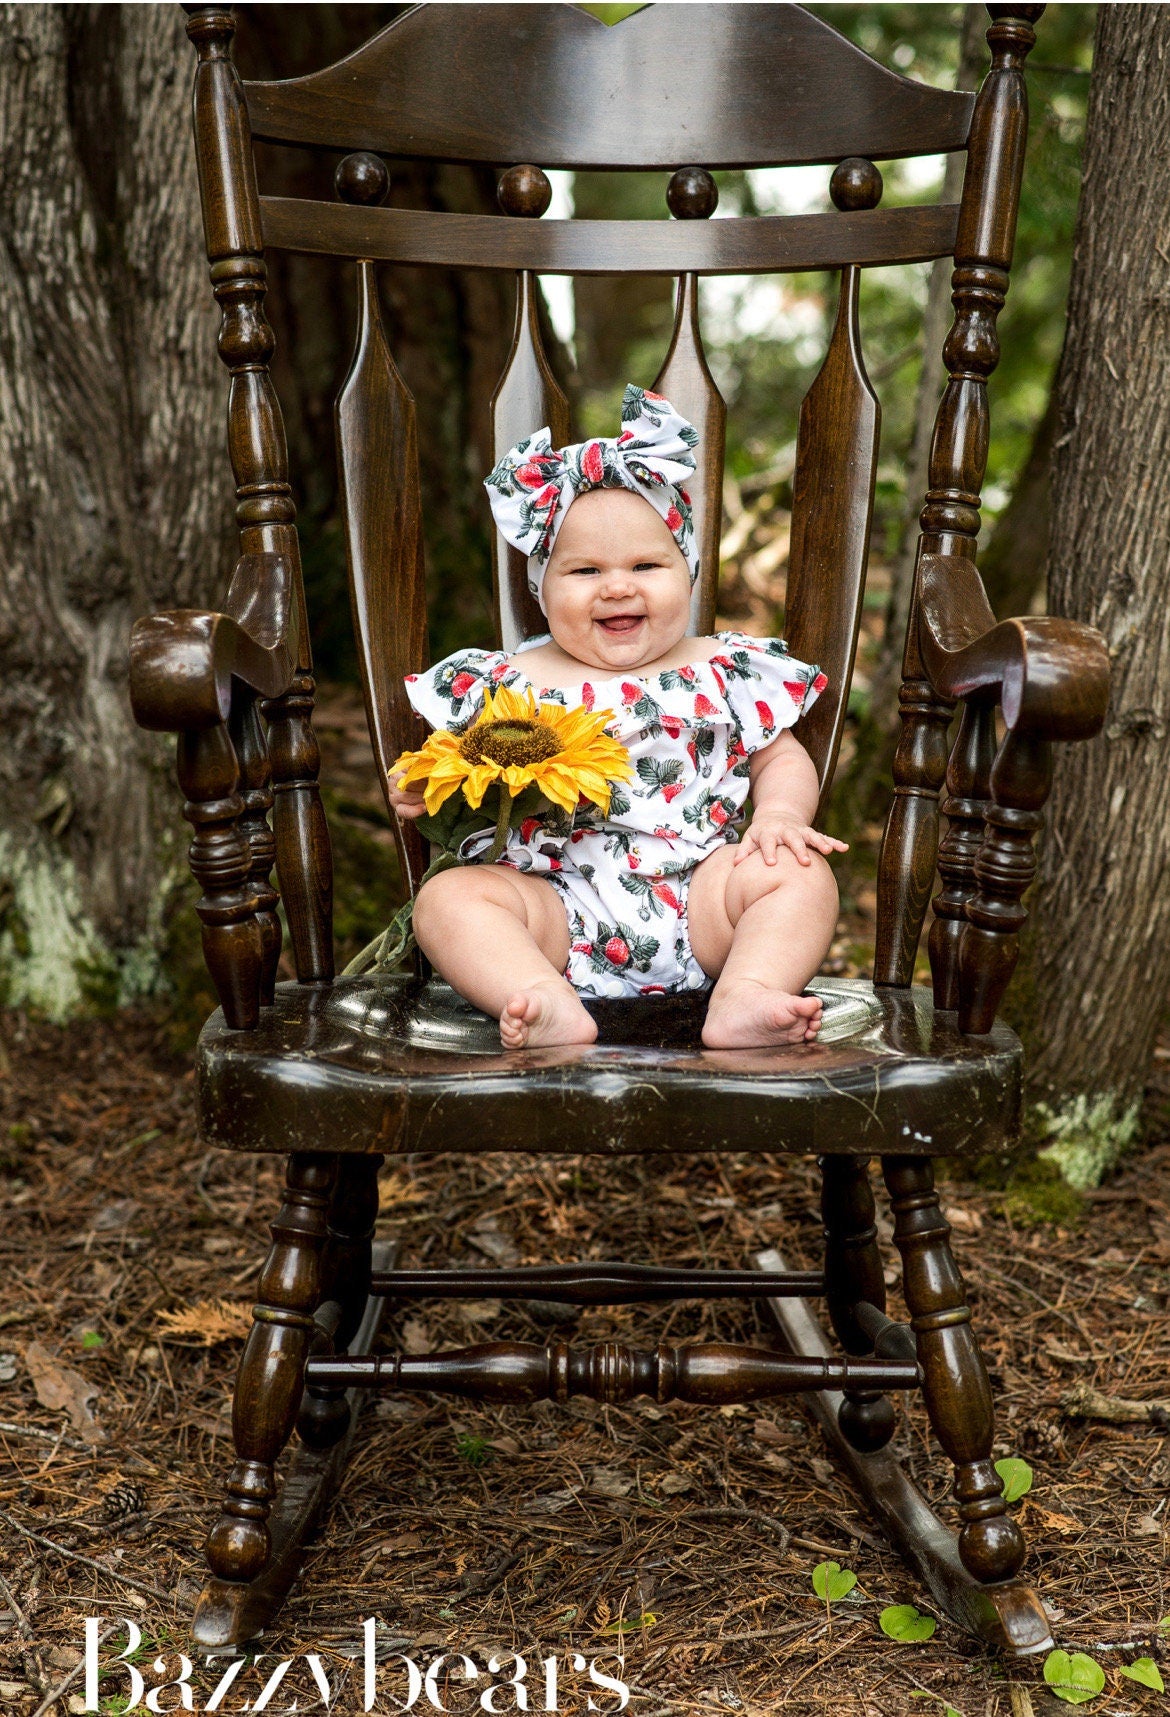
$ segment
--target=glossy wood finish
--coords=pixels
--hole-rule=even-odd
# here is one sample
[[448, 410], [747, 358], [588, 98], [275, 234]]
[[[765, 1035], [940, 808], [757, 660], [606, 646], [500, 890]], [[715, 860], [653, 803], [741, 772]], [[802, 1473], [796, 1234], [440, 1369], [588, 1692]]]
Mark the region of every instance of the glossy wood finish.
[[[272, 1554], [263, 1570], [249, 1582], [227, 1581], [212, 1576], [205, 1585], [197, 1604], [191, 1628], [193, 1643], [206, 1649], [252, 1640], [267, 1627], [281, 1607], [300, 1571], [305, 1553], [340, 1482], [349, 1455], [364, 1391], [351, 1389], [342, 1396], [347, 1410], [346, 1427], [339, 1440], [320, 1448], [302, 1442], [293, 1449], [285, 1476], [268, 1518]], [[352, 1342], [355, 1352], [367, 1352], [375, 1341], [387, 1307], [386, 1299], [370, 1298]], [[378, 1242], [373, 1248], [373, 1261], [382, 1272], [393, 1268], [400, 1248], [400, 1241]]]
[[[835, 1334], [847, 1353], [860, 1356], [874, 1352], [875, 1332], [870, 1321], [861, 1322], [857, 1310], [859, 1302], [879, 1315], [885, 1311], [886, 1299], [882, 1262], [878, 1248], [874, 1201], [868, 1173], [868, 1161], [863, 1157], [820, 1157], [822, 1175], [821, 1211], [824, 1224], [826, 1306]], [[892, 1405], [879, 1392], [846, 1388], [839, 1416], [840, 1429], [854, 1447], [871, 1451], [883, 1447], [894, 1433], [895, 1417]]]
[[679, 1345], [663, 1342], [653, 1351], [638, 1350], [614, 1341], [578, 1349], [556, 1340], [543, 1346], [514, 1342], [487, 1343], [432, 1354], [310, 1360], [306, 1371], [311, 1384], [427, 1390], [498, 1402], [565, 1401], [578, 1394], [613, 1405], [647, 1394], [659, 1402], [674, 1400], [719, 1405], [835, 1387], [865, 1390], [919, 1387], [918, 1364], [895, 1361], [785, 1358], [763, 1349], [726, 1343]]
[[[929, 489], [921, 516], [920, 555], [940, 554], [974, 560], [981, 488], [988, 450], [987, 380], [1000, 358], [996, 321], [1005, 298], [1013, 249], [1027, 129], [1027, 96], [1022, 67], [1036, 39], [1032, 26], [1043, 5], [989, 5], [992, 64], [975, 103], [951, 278], [956, 316], [943, 353], [949, 378], [936, 421], [929, 466]], [[879, 859], [876, 978], [881, 984], [909, 984], [933, 883], [938, 841], [938, 797], [946, 771], [946, 734], [954, 701], [932, 685], [919, 654], [917, 590], [912, 597], [900, 698], [902, 731], [894, 761], [895, 792]]]
[[[695, 1270], [616, 1263], [598, 1263], [486, 1269], [401, 1269], [372, 1279], [370, 1291], [400, 1299], [492, 1296], [505, 1299], [544, 1299], [576, 1305], [651, 1303], [680, 1299], [758, 1297], [761, 1288], [755, 1271]], [[813, 1297], [825, 1292], [825, 1277], [819, 1272], [789, 1272], [768, 1285], [769, 1292]]]
[[[938, 857], [945, 886], [935, 905], [941, 919], [932, 929], [930, 945], [937, 1006], [957, 1007], [962, 1031], [989, 1030], [1018, 958], [1019, 931], [1027, 915], [1021, 901], [1036, 871], [1032, 844], [1052, 780], [1051, 742], [1088, 738], [1102, 726], [1108, 703], [1110, 669], [1107, 642], [1096, 629], [1068, 619], [1037, 617], [996, 623], [974, 564], [961, 556], [922, 555], [919, 568], [919, 652], [931, 685], [944, 697], [963, 700], [964, 713], [948, 770], [948, 796], [942, 808], [952, 820]], [[995, 704], [1001, 708], [1007, 733], [996, 751], [994, 723]]]
[[[819, 663], [829, 680], [809, 715], [797, 724], [797, 735], [817, 766], [824, 804], [832, 778], [847, 708], [864, 590], [880, 428], [880, 408], [866, 373], [861, 347], [858, 311], [859, 269], [851, 266], [842, 270], [837, 316], [826, 358], [801, 406], [794, 484], [784, 632], [797, 659]], [[855, 159], [842, 163], [833, 174], [829, 188], [835, 205], [845, 213], [874, 210], [883, 190], [881, 175], [869, 160]]]
[[[426, 848], [415, 827], [390, 813], [388, 767], [403, 750], [421, 745], [426, 730], [407, 700], [402, 676], [425, 666], [427, 658], [425, 571], [415, 402], [393, 360], [383, 321], [374, 266], [365, 259], [357, 263], [357, 323], [353, 358], [335, 405], [339, 490], [349, 573], [351, 607], [363, 693], [379, 782], [386, 802], [405, 878], [412, 893], [428, 864]], [[344, 158], [334, 179], [339, 195], [367, 205], [380, 201], [389, 191], [389, 174], [376, 156], [357, 154]]]
[[933, 1430], [955, 1468], [955, 1487], [962, 1523], [958, 1549], [965, 1567], [977, 1579], [987, 1584], [1013, 1577], [1023, 1560], [1024, 1542], [1015, 1520], [1008, 1514], [1000, 1479], [991, 1460], [994, 1422], [990, 1385], [972, 1329], [964, 1286], [949, 1246], [949, 1226], [941, 1214], [931, 1161], [916, 1157], [890, 1156], [882, 1161], [894, 1219], [894, 1239], [903, 1259], [904, 1292], [924, 1372], [924, 1395]]
[[254, 1320], [237, 1375], [232, 1424], [236, 1458], [228, 1478], [222, 1514], [207, 1539], [206, 1552], [211, 1571], [221, 1580], [245, 1583], [259, 1575], [270, 1560], [271, 1544], [267, 1519], [275, 1488], [273, 1466], [291, 1434], [300, 1402], [314, 1314], [320, 1299], [319, 1257], [326, 1238], [326, 1222], [336, 1169], [335, 1159], [319, 1152], [289, 1156], [283, 1204], [271, 1227], [272, 1247], [259, 1280]]
[[762, 216], [747, 220], [700, 222], [523, 220], [481, 215], [395, 209], [357, 209], [311, 200], [264, 196], [261, 200], [264, 242], [270, 247], [298, 252], [441, 266], [577, 274], [760, 273], [927, 260], [953, 253], [958, 210], [952, 205], [909, 207], [847, 215]]
[[266, 139], [445, 160], [489, 162], [535, 161], [547, 168], [656, 168], [669, 172], [696, 157], [695, 139], [702, 139], [704, 166], [720, 168], [837, 161], [849, 155], [912, 156], [965, 147], [973, 98], [912, 82], [880, 66], [815, 17], [796, 6], [693, 5], [640, 11], [612, 30], [579, 9], [538, 9], [519, 3], [411, 9], [342, 62], [298, 79], [246, 85], [254, 135]]
[[[506, 1400], [635, 1397], [721, 1402], [806, 1391], [879, 1514], [948, 1614], [1014, 1651], [1049, 1644], [1038, 1601], [1011, 1576], [1023, 1550], [991, 1468], [991, 1398], [933, 1185], [930, 1158], [1001, 1150], [1019, 1126], [1020, 1044], [993, 1016], [1013, 962], [1052, 742], [1096, 731], [1109, 677], [1100, 636], [1066, 621], [993, 622], [973, 567], [997, 314], [1007, 286], [1025, 129], [1022, 68], [1040, 6], [991, 6], [993, 68], [978, 98], [916, 86], [876, 65], [799, 7], [650, 7], [608, 30], [575, 7], [417, 6], [342, 64], [285, 84], [241, 86], [231, 63], [231, 11], [209, 4], [187, 7], [197, 53], [196, 132], [212, 283], [220, 305], [242, 556], [222, 613], [178, 612], [141, 621], [132, 644], [132, 698], [142, 725], [177, 733], [208, 962], [223, 1003], [199, 1041], [199, 1124], [208, 1144], [294, 1155], [235, 1395], [235, 1457], [195, 1631], [203, 1644], [241, 1640], [272, 1619], [345, 1454], [357, 1381]], [[693, 499], [702, 557], [694, 624], [713, 625], [725, 411], [702, 352], [697, 276], [822, 267], [841, 271], [839, 307], [826, 358], [800, 413], [786, 627], [793, 654], [822, 663], [831, 684], [800, 730], [827, 787], [840, 739], [862, 598], [880, 420], [860, 349], [860, 268], [953, 254], [955, 303], [906, 651], [895, 801], [881, 859], [877, 987], [822, 979], [827, 1021], [817, 1044], [749, 1052], [702, 1048], [703, 996], [589, 1004], [600, 1026], [596, 1045], [502, 1054], [495, 1024], [421, 974], [332, 979], [329, 849], [317, 784], [313, 679], [283, 427], [270, 380], [264, 245], [346, 256], [356, 263], [358, 317], [353, 361], [337, 402], [339, 464], [354, 621], [377, 768], [419, 737], [400, 680], [425, 663], [426, 622], [415, 404], [395, 365], [378, 295], [378, 262], [512, 270], [517, 276], [516, 336], [491, 408], [495, 455], [544, 422], [558, 444], [571, 439], [567, 405], [541, 346], [536, 272], [678, 274], [675, 330], [657, 384], [701, 429]], [[604, 1154], [705, 1150], [730, 1137], [739, 1149], [820, 1156], [826, 1269], [772, 1276], [598, 1263], [491, 1270], [391, 1270], [371, 1262], [382, 1154], [468, 1150], [523, 1137], [525, 1150]], [[434, 1355], [369, 1356], [370, 1304], [479, 1293], [589, 1305], [759, 1294], [786, 1304], [797, 1357], [717, 1343], [678, 1347], [496, 1343]], [[669, 222], [550, 221], [548, 168], [611, 165], [666, 170]], [[895, 1422], [885, 1391], [920, 1379], [936, 1434], [954, 1464], [963, 1530], [957, 1545], [881, 1449]], [[715, 221], [715, 167], [803, 161], [831, 163], [833, 214]], [[498, 218], [387, 208], [388, 169], [375, 150], [501, 167]], [[343, 148], [334, 203], [258, 197], [252, 135]], [[882, 209], [876, 158], [970, 146], [961, 207]], [[947, 725], [957, 700], [967, 708], [950, 767], [935, 954], [936, 1001], [907, 985], [932, 883]], [[888, 1319], [867, 1158], [882, 1157], [913, 1328]], [[519, 556], [496, 545], [496, 615], [506, 648], [543, 626]], [[273, 987], [280, 935], [269, 875], [274, 850], [300, 981]], [[794, 1299], [822, 1292], [845, 1359], [830, 1355]], [[273, 1515], [274, 1470], [299, 1412], [300, 1443]], [[425, 856], [409, 830], [400, 849], [413, 887]]]
[[[344, 1158], [339, 1161], [326, 1226], [326, 1238], [320, 1265], [319, 1303], [314, 1320], [318, 1339], [311, 1340], [311, 1352], [346, 1353], [354, 1341], [373, 1293], [372, 1258], [373, 1237], [379, 1209], [378, 1172], [383, 1159], [377, 1154]], [[305, 1388], [296, 1427], [303, 1443], [316, 1448], [328, 1448], [347, 1434], [351, 1418], [351, 1405], [344, 1390]]]
[[[696, 636], [711, 633], [715, 623], [721, 528], [726, 416], [726, 405], [708, 368], [699, 321], [698, 278], [694, 273], [684, 273], [678, 281], [674, 324], [666, 358], [654, 382], [653, 390], [662, 394], [699, 431], [698, 468], [688, 491], [692, 505], [693, 525], [700, 554], [700, 570], [692, 595], [691, 628]], [[667, 183], [666, 202], [676, 221], [708, 220], [718, 204], [718, 190], [712, 175], [701, 167], [680, 168]]]
[[[843, 1398], [837, 1391], [810, 1393], [806, 1402], [833, 1453], [849, 1473], [872, 1512], [945, 1615], [993, 1649], [1014, 1656], [1030, 1656], [1051, 1650], [1054, 1644], [1044, 1607], [1035, 1592], [1017, 1578], [986, 1585], [972, 1576], [961, 1559], [956, 1534], [936, 1514], [891, 1451], [859, 1452], [839, 1428]], [[832, 1352], [825, 1334], [806, 1303], [775, 1296], [766, 1302], [788, 1352], [814, 1357]], [[772, 1249], [756, 1254], [755, 1263], [763, 1272], [784, 1269], [780, 1252]]]
[[[658, 1004], [626, 1006], [624, 1024], [606, 1025], [606, 1011], [622, 1004], [593, 1003], [591, 1010], [617, 1043], [505, 1053], [459, 1049], [469, 1024], [466, 1003], [449, 1007], [450, 1048], [427, 1046], [444, 1012], [434, 989], [401, 974], [367, 974], [328, 989], [278, 984], [275, 1005], [252, 1033], [233, 1032], [214, 1015], [199, 1040], [197, 1100], [201, 1133], [209, 1144], [253, 1152], [310, 1149], [323, 1139], [341, 1152], [481, 1151], [484, 1138], [510, 1138], [521, 1125], [528, 1149], [541, 1152], [664, 1153], [707, 1149], [711, 1138], [736, 1138], [737, 1148], [770, 1153], [872, 1154], [902, 1149], [932, 1155], [971, 1155], [999, 1147], [1019, 1126], [1019, 1041], [1000, 1024], [986, 1039], [965, 1037], [933, 1011], [928, 991], [875, 991], [861, 982], [846, 987], [877, 1007], [874, 1023], [839, 1041], [761, 1050], [679, 1049], [679, 1021], [656, 1028]], [[661, 1047], [628, 1047], [637, 1027], [660, 1035]], [[701, 1004], [693, 1013], [694, 1041], [702, 1019]]]
[[[567, 445], [571, 438], [568, 402], [551, 369], [544, 350], [538, 315], [538, 286], [533, 272], [523, 267], [517, 272], [515, 325], [511, 350], [499, 383], [490, 402], [493, 458], [497, 461], [522, 438], [540, 427], [548, 427], [554, 447]], [[492, 530], [493, 588], [498, 637], [502, 648], [512, 651], [526, 638], [546, 631], [546, 621], [527, 584], [527, 557], [507, 541], [499, 530]], [[523, 164], [503, 175], [497, 192], [505, 217], [533, 220], [542, 216], [551, 198], [551, 184], [541, 169]]]

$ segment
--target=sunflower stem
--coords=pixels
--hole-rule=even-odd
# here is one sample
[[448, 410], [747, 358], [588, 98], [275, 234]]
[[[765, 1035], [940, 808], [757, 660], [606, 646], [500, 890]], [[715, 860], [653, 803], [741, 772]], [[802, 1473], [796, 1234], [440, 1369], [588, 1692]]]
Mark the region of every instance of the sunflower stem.
[[495, 832], [492, 843], [479, 862], [486, 864], [493, 864], [499, 860], [507, 843], [514, 793], [501, 782], [500, 787], [500, 808], [497, 817]]

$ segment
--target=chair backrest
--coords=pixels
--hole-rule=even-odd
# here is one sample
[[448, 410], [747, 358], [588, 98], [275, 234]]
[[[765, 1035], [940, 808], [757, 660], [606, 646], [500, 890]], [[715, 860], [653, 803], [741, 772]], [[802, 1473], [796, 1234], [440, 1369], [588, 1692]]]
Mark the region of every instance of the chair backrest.
[[[798, 730], [827, 786], [840, 743], [863, 593], [881, 413], [864, 368], [857, 317], [860, 268], [954, 256], [957, 319], [944, 356], [951, 377], [936, 436], [923, 542], [937, 553], [973, 555], [986, 444], [986, 378], [996, 360], [994, 319], [1006, 291], [1026, 120], [1021, 68], [1040, 6], [990, 6], [992, 67], [979, 96], [925, 87], [885, 69], [798, 5], [651, 5], [610, 28], [572, 4], [419, 4], [341, 62], [295, 80], [241, 84], [231, 62], [232, 9], [189, 4], [189, 33], [198, 50], [195, 119], [208, 253], [224, 319], [220, 350], [231, 373], [230, 434], [243, 552], [284, 554], [300, 577], [281, 414], [266, 370], [272, 343], [263, 308], [266, 246], [353, 259], [359, 308], [353, 360], [337, 400], [338, 459], [355, 628], [375, 759], [380, 772], [418, 733], [401, 677], [425, 664], [426, 620], [415, 404], [395, 364], [376, 289], [379, 263], [508, 270], [516, 275], [515, 339], [491, 406], [495, 454], [543, 422], [560, 442], [570, 437], [568, 406], [543, 353], [535, 303], [537, 273], [677, 275], [675, 331], [654, 385], [699, 426], [702, 438], [695, 510], [703, 563], [692, 612], [695, 629], [710, 631], [716, 607], [725, 409], [704, 357], [696, 287], [700, 274], [839, 270], [841, 295], [828, 351], [799, 416], [785, 632], [795, 655], [822, 663], [830, 685]], [[655, 169], [671, 174], [665, 195], [672, 221], [548, 220], [548, 169]], [[821, 163], [828, 167], [833, 213], [710, 220], [717, 200], [712, 169]], [[382, 156], [499, 166], [500, 216], [438, 213], [383, 207], [390, 177]], [[877, 160], [967, 149], [968, 167], [961, 205], [882, 208]], [[253, 140], [347, 151], [336, 172], [337, 202], [264, 196], [257, 182]], [[497, 537], [493, 563], [499, 639], [507, 649], [543, 626], [525, 584], [523, 557]], [[905, 952], [919, 895], [892, 883], [882, 904], [885, 981], [906, 983]], [[921, 751], [948, 710], [920, 694], [907, 703], [907, 743]], [[915, 808], [895, 844], [904, 870], [923, 866], [931, 832]], [[322, 923], [292, 933], [300, 977], [321, 977]], [[328, 862], [292, 828], [283, 845], [277, 820], [278, 867]], [[304, 745], [310, 753], [311, 665], [303, 646], [298, 681]], [[413, 885], [425, 859], [413, 831], [398, 832], [406, 872]], [[327, 879], [303, 879], [298, 896], [327, 911]], [[305, 775], [305, 759], [284, 758], [285, 781]]]

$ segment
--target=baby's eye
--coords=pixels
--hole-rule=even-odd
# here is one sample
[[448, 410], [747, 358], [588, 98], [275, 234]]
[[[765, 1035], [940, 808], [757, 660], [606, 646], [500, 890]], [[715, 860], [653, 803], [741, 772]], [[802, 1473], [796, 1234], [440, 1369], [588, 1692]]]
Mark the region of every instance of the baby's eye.
[[597, 574], [599, 570], [596, 566], [588, 565], [577, 567], [569, 569], [569, 576], [583, 574], [587, 575], [592, 574]]
[[633, 570], [636, 572], [657, 570], [662, 563], [650, 561], [648, 562], [644, 561], [635, 564]]

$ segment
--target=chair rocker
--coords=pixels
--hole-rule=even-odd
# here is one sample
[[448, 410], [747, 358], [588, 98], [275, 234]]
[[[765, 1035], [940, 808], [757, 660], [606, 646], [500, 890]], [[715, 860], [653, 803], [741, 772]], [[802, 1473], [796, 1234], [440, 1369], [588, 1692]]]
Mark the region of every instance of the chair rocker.
[[[1101, 635], [1069, 619], [994, 620], [974, 564], [998, 313], [1007, 290], [1026, 133], [1025, 63], [1041, 5], [989, 5], [991, 65], [978, 95], [928, 88], [886, 70], [799, 6], [650, 6], [610, 29], [572, 5], [416, 5], [341, 63], [290, 81], [241, 84], [231, 60], [232, 9], [187, 5], [196, 52], [195, 126], [211, 282], [220, 305], [241, 555], [221, 612], [166, 612], [138, 621], [132, 640], [131, 697], [142, 726], [175, 733], [206, 959], [220, 1000], [197, 1045], [199, 1128], [210, 1146], [287, 1155], [287, 1181], [235, 1390], [234, 1455], [193, 1634], [206, 1647], [251, 1639], [275, 1616], [341, 1472], [363, 1391], [440, 1390], [490, 1401], [672, 1399], [715, 1404], [802, 1393], [892, 1538], [948, 1616], [1003, 1651], [1033, 1653], [1051, 1645], [1044, 1607], [1018, 1575], [1025, 1548], [992, 1462], [992, 1395], [934, 1185], [932, 1160], [1001, 1149], [1019, 1126], [1021, 1045], [995, 1015], [1014, 964], [1054, 741], [1089, 737], [1103, 723], [1109, 671]], [[725, 408], [703, 358], [696, 293], [700, 274], [839, 270], [839, 306], [825, 358], [800, 410], [785, 631], [794, 655], [823, 664], [829, 687], [797, 730], [829, 789], [844, 719], [864, 584], [880, 419], [858, 336], [861, 268], [953, 256], [953, 305], [904, 661], [894, 795], [881, 851], [874, 982], [818, 980], [826, 1021], [815, 1045], [723, 1052], [701, 1047], [702, 997], [591, 1003], [601, 1033], [595, 1046], [502, 1054], [495, 1026], [423, 971], [334, 975], [329, 838], [317, 783], [313, 677], [284, 432], [270, 377], [265, 252], [269, 247], [352, 259], [359, 307], [353, 360], [335, 407], [354, 622], [376, 769], [422, 737], [401, 680], [427, 662], [415, 404], [395, 365], [378, 300], [379, 263], [511, 270], [517, 278], [515, 341], [490, 409], [497, 454], [538, 423], [570, 440], [567, 404], [542, 353], [535, 303], [537, 273], [678, 275], [674, 335], [656, 384], [702, 432], [696, 514], [703, 559], [692, 623], [710, 632], [715, 609]], [[494, 1149], [604, 1154], [719, 1150], [816, 1154], [823, 1174], [824, 1269], [788, 1271], [774, 1252], [737, 1271], [665, 1269], [618, 1261], [491, 1270], [403, 1268], [371, 1246], [384, 1156], [471, 1150], [486, 1136]], [[368, 1352], [384, 1301], [484, 1295], [590, 1304], [751, 1296], [775, 1311], [778, 1346], [496, 1343], [413, 1356]], [[662, 170], [670, 222], [546, 220], [549, 168]], [[502, 170], [499, 217], [389, 209], [386, 156], [489, 163]], [[824, 163], [834, 210], [822, 214], [714, 220], [714, 168]], [[892, 1458], [893, 1390], [919, 1389], [954, 1478], [961, 1531], [943, 1525]], [[882, 209], [878, 159], [959, 150], [968, 156], [960, 204]], [[335, 203], [260, 194], [252, 141], [338, 150]], [[498, 638], [508, 650], [541, 626], [517, 551], [494, 543]], [[880, 1158], [911, 1323], [888, 1318], [868, 1165]], [[911, 981], [936, 869], [941, 878], [929, 940], [934, 995]], [[279, 985], [275, 863], [298, 979]], [[414, 829], [396, 829], [404, 873], [415, 887], [426, 858]], [[273, 1467], [297, 1427], [298, 1443], [278, 1496]], [[806, 1302], [822, 1295], [837, 1342], [831, 1347]]]

